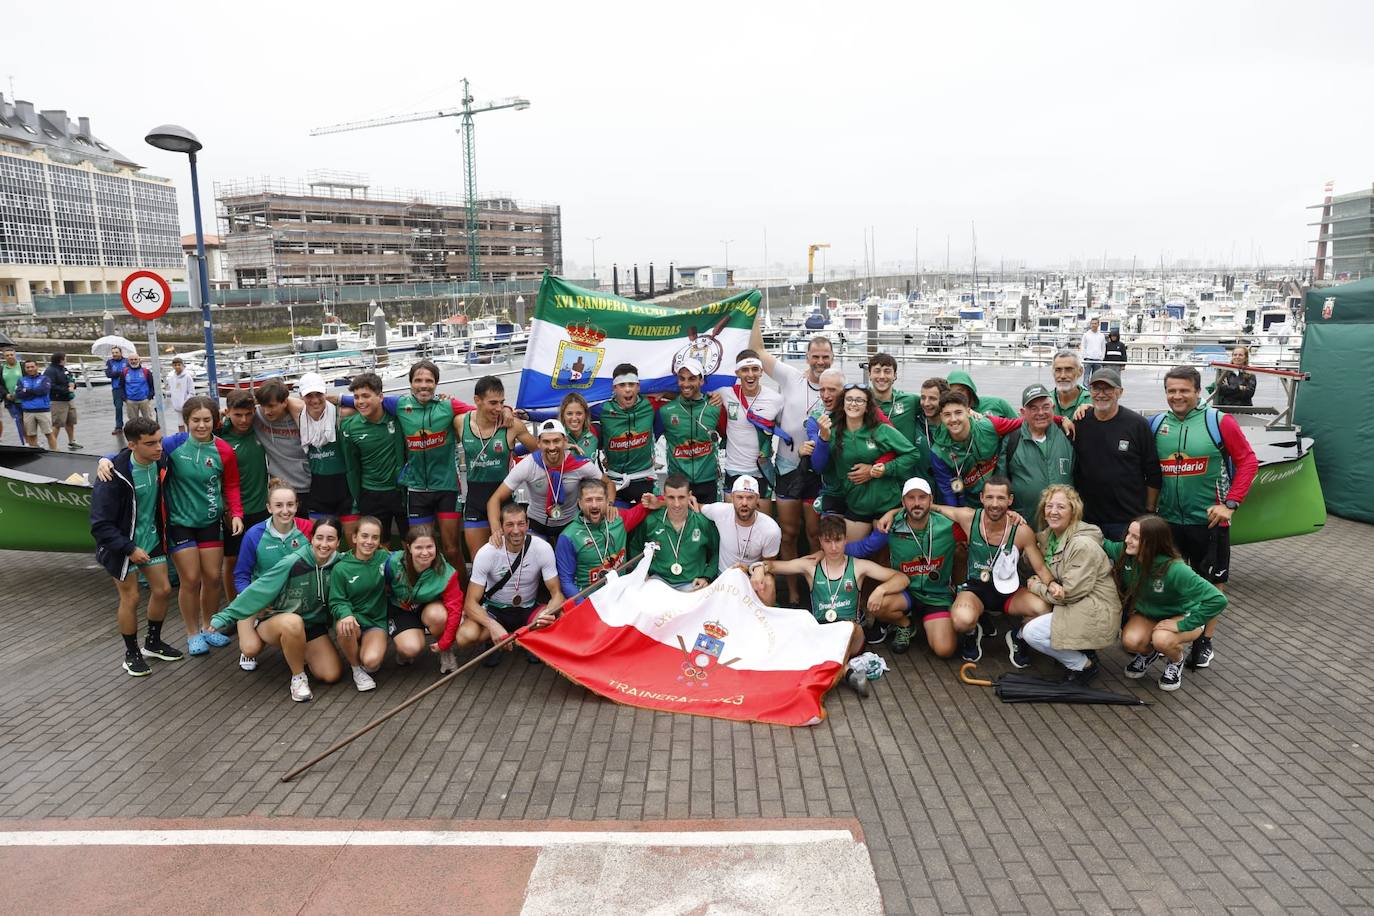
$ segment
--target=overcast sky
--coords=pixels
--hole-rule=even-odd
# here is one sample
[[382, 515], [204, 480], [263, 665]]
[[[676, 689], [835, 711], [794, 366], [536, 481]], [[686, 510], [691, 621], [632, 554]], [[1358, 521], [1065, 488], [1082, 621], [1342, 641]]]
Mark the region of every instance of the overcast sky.
[[830, 242], [830, 269], [863, 264], [865, 228], [872, 226], [879, 264], [910, 268], [919, 237], [921, 263], [942, 268], [948, 236], [954, 264], [968, 263], [971, 223], [976, 221], [980, 268], [1006, 260], [1039, 265], [1138, 257], [1143, 265], [1181, 258], [1289, 263], [1312, 255], [1311, 210], [1328, 178], [1344, 193], [1373, 183], [1374, 2], [924, 3], [467, 3], [191, 4], [145, 0], [133, 7], [70, 0], [8, 9], [0, 90], [47, 108], [90, 117], [96, 135], [180, 186], [186, 232], [192, 225], [185, 160], [144, 145], [145, 129], [166, 121], [183, 123], [202, 138], [202, 197], [213, 208], [211, 182], [267, 175], [295, 179], [318, 167], [366, 172], [375, 185], [462, 193], [461, 144], [453, 118], [312, 139], [311, 126], [454, 105], [466, 75], [478, 100], [520, 94], [532, 108], [484, 114], [477, 119], [478, 190], [562, 205], [567, 273], [589, 272], [592, 235], [603, 277], [610, 262], [721, 263], [728, 238], [730, 265], [762, 270], [766, 232], [769, 263], [796, 271], [810, 242]]

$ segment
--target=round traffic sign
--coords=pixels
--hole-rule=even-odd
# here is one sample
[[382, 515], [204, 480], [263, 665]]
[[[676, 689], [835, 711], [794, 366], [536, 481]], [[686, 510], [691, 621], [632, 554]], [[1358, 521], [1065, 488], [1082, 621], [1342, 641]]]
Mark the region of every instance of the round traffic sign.
[[159, 274], [146, 270], [140, 270], [132, 273], [125, 278], [121, 286], [121, 298], [125, 308], [136, 318], [144, 320], [156, 319], [164, 314], [170, 307], [172, 294], [169, 284]]

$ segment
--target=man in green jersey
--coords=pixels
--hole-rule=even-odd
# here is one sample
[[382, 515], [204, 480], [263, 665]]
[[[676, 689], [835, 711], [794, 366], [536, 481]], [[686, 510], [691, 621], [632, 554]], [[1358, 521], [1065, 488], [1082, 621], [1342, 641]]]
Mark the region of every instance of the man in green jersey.
[[1017, 417], [1017, 413], [1010, 403], [1002, 398], [986, 394], [980, 395], [977, 387], [970, 374], [963, 370], [953, 370], [946, 377], [951, 390], [962, 392], [965, 396], [970, 409], [984, 416], [994, 416], [1012, 419]]
[[929, 443], [925, 432], [924, 415], [920, 406], [920, 395], [902, 392], [896, 389], [897, 366], [895, 358], [886, 353], [878, 353], [871, 358], [867, 364], [869, 387], [874, 395], [878, 409], [885, 414], [890, 424], [918, 449], [919, 453], [917, 468], [924, 467], [928, 461]]
[[[868, 560], [849, 557], [845, 554], [846, 530], [842, 516], [827, 514], [820, 519], [820, 556], [813, 555], [786, 561], [766, 560], [760, 564], [763, 574], [798, 574], [804, 577], [811, 593], [811, 612], [819, 623], [848, 623], [852, 629], [845, 660], [862, 651], [865, 640], [862, 624], [865, 615], [860, 606], [860, 593], [866, 581], [878, 582], [867, 600], [867, 613], [875, 616], [883, 605], [897, 596], [908, 584], [907, 575]], [[847, 668], [844, 682], [863, 697], [870, 692], [866, 674]]]
[[660, 546], [650, 565], [650, 574], [659, 578], [680, 591], [691, 591], [709, 585], [718, 574], [719, 541], [717, 528], [713, 522], [700, 513], [690, 508], [690, 482], [683, 474], [670, 474], [665, 480], [661, 507], [654, 510], [634, 532], [636, 553], [647, 542], [655, 542]]
[[[1049, 604], [1031, 593], [1020, 581], [1017, 566], [1018, 557], [1024, 556], [1037, 576], [1047, 585], [1054, 580], [1038, 548], [1033, 529], [1010, 509], [1013, 498], [1011, 482], [1003, 476], [995, 475], [987, 479], [980, 496], [982, 508], [936, 506], [932, 509], [961, 527], [968, 543], [967, 580], [958, 587], [951, 613], [954, 630], [960, 634], [961, 651], [966, 661], [981, 660], [982, 618], [985, 613], [997, 611], [1017, 618], [1038, 616], [1051, 611]], [[1023, 668], [1028, 649], [1020, 639], [1018, 625], [1008, 631], [1006, 639], [1013, 664]]]
[[1079, 407], [1086, 404], [1091, 408], [1092, 401], [1091, 394], [1082, 383], [1083, 369], [1079, 354], [1074, 350], [1065, 348], [1058, 351], [1054, 356], [1052, 362], [1052, 373], [1055, 385], [1055, 395], [1053, 401], [1053, 413], [1058, 416], [1074, 417]]
[[[128, 447], [114, 458], [110, 479], [97, 479], [91, 497], [91, 531], [97, 545], [96, 558], [115, 581], [119, 599], [117, 621], [125, 647], [124, 670], [133, 677], [149, 675], [148, 656], [168, 661], [179, 661], [184, 654], [161, 641], [161, 628], [170, 602], [171, 588], [167, 567], [166, 510], [161, 489], [168, 464], [163, 455], [161, 432], [156, 422], [147, 418], [130, 419], [123, 430]], [[137, 608], [139, 601], [138, 571], [142, 572], [150, 587], [146, 641], [141, 648], [137, 640]]]
[[931, 485], [924, 478], [914, 477], [904, 483], [901, 508], [890, 513], [877, 523], [874, 531], [861, 541], [847, 544], [846, 551], [849, 555], [867, 557], [885, 547], [889, 549], [890, 565], [906, 576], [910, 582], [904, 592], [891, 594], [875, 614], [881, 622], [895, 625], [892, 641], [893, 653], [907, 653], [920, 623], [933, 653], [942, 658], [951, 658], [959, 647], [950, 612], [954, 596], [951, 580], [955, 563], [957, 533], [955, 523], [938, 514], [932, 514], [933, 494]]
[[665, 439], [668, 473], [682, 473], [690, 481], [692, 494], [700, 506], [720, 501], [723, 476], [720, 461], [720, 444], [725, 432], [725, 412], [722, 406], [711, 404], [702, 393], [704, 368], [698, 359], [687, 357], [676, 373], [679, 390], [678, 397], [663, 404], [658, 410], [655, 422], [655, 432]]
[[[1008, 419], [998, 416], [975, 416], [971, 414], [965, 394], [954, 387], [940, 398], [941, 427], [934, 431], [931, 445], [932, 463], [940, 503], [952, 506], [964, 506], [981, 492], [987, 478], [995, 473], [1001, 456], [1001, 439], [1023, 424], [1022, 418]], [[1053, 421], [1072, 437], [1073, 421], [1055, 416]]]
[[584, 480], [581, 485], [578, 501], [578, 517], [561, 531], [555, 545], [555, 560], [563, 595], [572, 596], [598, 581], [610, 570], [624, 560], [628, 533], [638, 526], [651, 511], [643, 504], [619, 510], [615, 518], [608, 518], [610, 503], [605, 483], [600, 480]]
[[352, 544], [360, 516], [372, 516], [380, 522], [382, 540], [388, 540], [393, 525], [402, 536], [407, 528], [407, 518], [398, 482], [404, 462], [405, 444], [398, 421], [384, 411], [382, 396], [383, 382], [375, 373], [367, 372], [355, 376], [350, 384], [356, 413], [340, 421], [339, 436], [353, 502], [352, 511], [344, 518], [348, 541]]
[[[463, 533], [469, 555], [473, 556], [492, 536], [487, 510], [489, 501], [509, 472], [516, 444], [521, 444], [532, 452], [538, 449], [538, 441], [506, 406], [503, 382], [496, 376], [483, 376], [474, 386], [476, 409], [457, 419], [458, 459], [462, 472], [463, 499], [462, 512]], [[448, 538], [445, 534], [446, 556]], [[454, 567], [462, 569], [461, 562]]]
[[237, 594], [234, 571], [246, 531], [268, 518], [268, 476], [266, 452], [254, 429], [255, 395], [251, 390], [241, 389], [231, 392], [227, 399], [227, 411], [218, 434], [234, 451], [239, 471], [240, 498], [244, 509], [243, 528], [237, 536], [231, 533], [226, 522], [224, 537], [223, 581], [227, 599], [231, 602]]
[[655, 477], [654, 453], [655, 406], [650, 400], [641, 396], [638, 370], [633, 364], [623, 363], [615, 367], [613, 374], [614, 397], [600, 406], [599, 412], [601, 448], [606, 458], [605, 474], [614, 483], [617, 505], [633, 506], [644, 494], [652, 491]]

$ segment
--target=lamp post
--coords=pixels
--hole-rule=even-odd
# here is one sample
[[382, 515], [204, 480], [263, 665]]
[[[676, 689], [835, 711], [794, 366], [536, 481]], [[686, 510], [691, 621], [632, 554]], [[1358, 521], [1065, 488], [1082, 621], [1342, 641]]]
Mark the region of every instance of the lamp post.
[[724, 247], [724, 257], [725, 259], [724, 268], [726, 275], [728, 285], [729, 279], [729, 245], [733, 240], [720, 240]]
[[597, 241], [603, 238], [599, 236], [597, 237], [588, 237], [585, 239], [591, 243], [591, 256], [593, 272], [592, 273], [592, 279], [597, 281], [596, 258], [596, 253], [595, 249]]
[[218, 402], [218, 381], [215, 360], [203, 225], [199, 193], [196, 153], [204, 147], [194, 134], [185, 128], [174, 124], [165, 124], [151, 129], [145, 137], [145, 141], [152, 146], [166, 151], [187, 154], [189, 158], [197, 251], [197, 260], [208, 382], [208, 394]]

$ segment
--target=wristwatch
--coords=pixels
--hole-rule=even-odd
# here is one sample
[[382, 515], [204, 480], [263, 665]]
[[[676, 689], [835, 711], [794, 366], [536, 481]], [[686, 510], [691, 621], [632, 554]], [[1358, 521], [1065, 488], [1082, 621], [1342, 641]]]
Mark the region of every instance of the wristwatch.
[[1240, 502], [1234, 499], [1228, 498], [1222, 501], [1223, 503], [1228, 509], [1235, 510], [1240, 506]]

